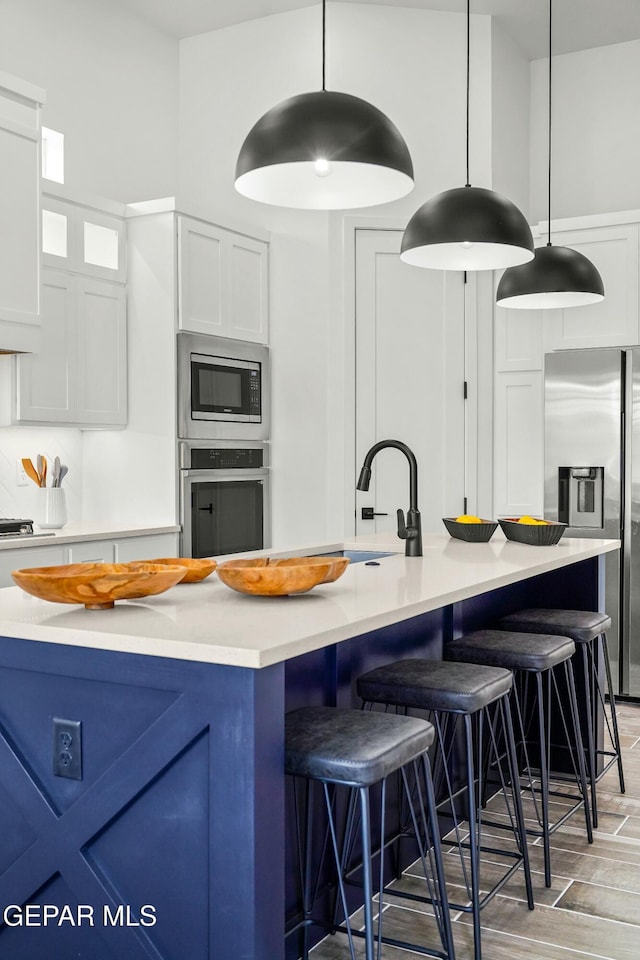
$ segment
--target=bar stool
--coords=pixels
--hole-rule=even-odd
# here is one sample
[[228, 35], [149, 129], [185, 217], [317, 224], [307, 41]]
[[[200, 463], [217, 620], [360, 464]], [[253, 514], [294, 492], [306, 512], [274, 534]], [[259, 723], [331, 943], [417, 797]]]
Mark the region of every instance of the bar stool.
[[[572, 638], [581, 654], [582, 674], [576, 669], [577, 682], [584, 692], [586, 709], [587, 765], [591, 790], [593, 827], [598, 825], [596, 785], [613, 764], [617, 763], [620, 792], [625, 793], [624, 775], [607, 639], [607, 632], [611, 626], [611, 617], [599, 612], [555, 609], [523, 609], [499, 621], [499, 629], [516, 630], [532, 633], [558, 634]], [[606, 727], [611, 749], [599, 749], [596, 745], [599, 707], [602, 712], [603, 723]], [[597, 770], [599, 757], [608, 757], [601, 770]], [[604, 664], [604, 684], [600, 679], [599, 664]], [[609, 710], [605, 709], [607, 694], [609, 699]]]
[[[528, 905], [531, 910], [534, 905], [521, 799], [518, 791], [509, 792], [508, 785], [518, 776], [509, 699], [513, 676], [509, 670], [460, 663], [407, 659], [376, 668], [357, 679], [357, 690], [366, 707], [378, 703], [404, 710], [415, 709], [427, 711], [436, 731], [436, 756], [433, 769], [440, 768], [444, 797], [437, 805], [439, 815], [453, 821], [453, 837], [444, 836], [442, 843], [458, 849], [467, 899], [459, 903], [449, 902], [450, 908], [470, 913], [473, 917], [475, 960], [482, 958], [480, 912], [517, 870], [523, 866]], [[516, 846], [516, 850], [501, 850], [483, 843], [481, 802], [485, 791], [483, 775], [485, 747], [497, 765]], [[513, 861], [501, 878], [481, 897], [480, 853]], [[469, 820], [469, 836], [466, 840], [462, 822]], [[464, 854], [465, 850], [469, 854], [470, 872]]]
[[[584, 755], [571, 659], [575, 651], [575, 643], [567, 637], [505, 631], [479, 630], [445, 644], [445, 656], [452, 661], [502, 667], [514, 671], [513, 701], [516, 718], [516, 744], [521, 750], [521, 770], [525, 787], [531, 795], [539, 829], [527, 828], [527, 834], [542, 837], [543, 842], [546, 886], [551, 887], [550, 836], [581, 806], [584, 810], [588, 842], [593, 842]], [[558, 788], [550, 789], [551, 771], [551, 707], [554, 702], [560, 716], [561, 724], [573, 769], [573, 780], [578, 788], [578, 797]], [[574, 800], [567, 811], [554, 822], [549, 821], [549, 800], [551, 796]], [[539, 787], [531, 760], [530, 732], [537, 719], [536, 745], [539, 750]], [[557, 671], [563, 675], [569, 695], [570, 712], [567, 718], [558, 685]], [[513, 780], [514, 793], [518, 793], [522, 785], [518, 777]]]
[[[427, 751], [434, 738], [433, 725], [418, 718], [365, 713], [361, 711], [319, 706], [299, 708], [285, 716], [285, 772], [295, 778], [305, 778], [308, 782], [319, 781], [322, 785], [328, 824], [324, 848], [329, 838], [336, 865], [339, 896], [346, 924], [337, 927], [312, 918], [314, 895], [311, 880], [311, 788], [307, 798], [307, 829], [301, 852], [304, 916], [285, 935], [315, 923], [346, 933], [352, 960], [356, 960], [354, 936], [364, 937], [366, 960], [374, 960], [374, 942], [387, 943], [446, 960], [455, 960], [431, 775]], [[382, 935], [384, 884], [385, 818], [388, 777], [397, 771], [400, 775], [404, 794], [416, 835], [428, 893], [432, 902], [442, 949], [406, 943]], [[364, 932], [353, 929], [350, 921], [344, 880], [352, 839], [347, 828], [344, 838], [339, 839], [336, 821], [334, 788], [346, 788], [350, 798], [358, 797], [364, 895]], [[380, 844], [376, 851], [372, 850], [370, 791], [378, 783], [380, 787]], [[377, 934], [374, 928], [372, 861], [379, 856], [379, 896]], [[303, 957], [308, 958], [308, 939], [305, 934]], [[359, 817], [349, 816], [353, 828]], [[413, 773], [411, 788], [407, 772]]]

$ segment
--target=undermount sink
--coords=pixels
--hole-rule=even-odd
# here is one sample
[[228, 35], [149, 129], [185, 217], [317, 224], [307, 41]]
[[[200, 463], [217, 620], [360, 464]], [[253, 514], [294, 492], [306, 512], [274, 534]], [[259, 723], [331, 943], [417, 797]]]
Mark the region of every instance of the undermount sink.
[[324, 555], [331, 556], [341, 556], [348, 557], [352, 563], [365, 562], [375, 560], [385, 557], [399, 555], [391, 551], [388, 552], [359, 550], [350, 550], [346, 549], [344, 550], [332, 552]]

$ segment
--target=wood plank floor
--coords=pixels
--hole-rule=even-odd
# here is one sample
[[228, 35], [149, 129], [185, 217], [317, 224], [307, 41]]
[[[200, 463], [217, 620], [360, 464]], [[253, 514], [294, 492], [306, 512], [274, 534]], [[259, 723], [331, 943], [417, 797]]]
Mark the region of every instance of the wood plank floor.
[[[552, 888], [544, 886], [543, 852], [538, 838], [530, 847], [535, 903], [533, 912], [527, 906], [520, 871], [482, 912], [482, 960], [640, 960], [640, 705], [618, 704], [618, 717], [623, 746], [626, 793], [620, 794], [616, 767], [612, 767], [598, 785], [599, 821], [593, 844], [588, 844], [580, 811], [552, 836]], [[384, 934], [415, 942], [437, 944], [437, 936], [426, 906], [421, 909], [397, 898], [385, 903]], [[473, 960], [473, 937], [468, 914], [452, 914], [457, 960]], [[313, 960], [343, 960], [349, 956], [346, 939], [340, 934], [328, 937], [312, 951]], [[448, 853], [445, 860], [450, 896], [462, 903], [460, 860]], [[382, 960], [416, 960], [421, 954], [384, 945]], [[418, 884], [418, 872], [411, 867], [399, 883], [409, 889]], [[490, 862], [483, 864], [483, 879], [489, 883], [497, 868]], [[358, 957], [364, 957], [362, 940], [356, 943]], [[508, 842], [496, 831], [496, 845]]]

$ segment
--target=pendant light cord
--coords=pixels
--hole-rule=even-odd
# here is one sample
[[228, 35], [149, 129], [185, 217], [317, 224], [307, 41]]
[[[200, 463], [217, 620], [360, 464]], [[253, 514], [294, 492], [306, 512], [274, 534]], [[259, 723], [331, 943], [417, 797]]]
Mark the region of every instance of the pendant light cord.
[[326, 0], [322, 0], [322, 88], [323, 92], [326, 92]]
[[467, 38], [466, 61], [466, 186], [470, 188], [470, 183], [469, 168], [470, 170], [469, 156], [470, 124], [469, 120], [470, 116], [470, 0], [467, 0]]
[[551, 170], [552, 164], [551, 157], [552, 117], [552, 0], [549, 0], [549, 53], [548, 76], [548, 237], [547, 246], [551, 246]]

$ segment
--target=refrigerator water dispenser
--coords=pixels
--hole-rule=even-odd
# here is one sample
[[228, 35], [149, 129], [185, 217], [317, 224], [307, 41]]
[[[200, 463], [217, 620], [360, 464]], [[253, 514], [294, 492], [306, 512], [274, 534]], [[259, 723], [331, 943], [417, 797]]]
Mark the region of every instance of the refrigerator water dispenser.
[[603, 529], [603, 518], [604, 467], [578, 467], [558, 467], [558, 520], [575, 528], [594, 528]]

